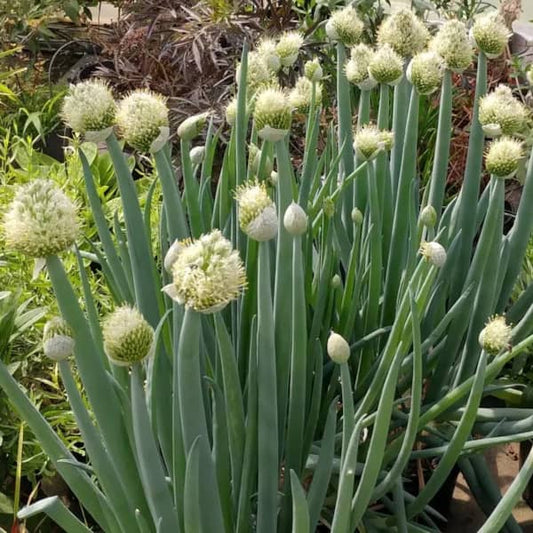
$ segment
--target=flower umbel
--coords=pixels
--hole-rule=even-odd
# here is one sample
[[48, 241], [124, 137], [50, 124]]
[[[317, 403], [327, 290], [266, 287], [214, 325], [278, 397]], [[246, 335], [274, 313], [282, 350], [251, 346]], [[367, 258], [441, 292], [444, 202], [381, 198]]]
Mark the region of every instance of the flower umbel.
[[156, 152], [162, 148], [169, 136], [168, 110], [165, 97], [147, 90], [137, 90], [125, 97], [119, 104], [117, 112], [117, 123], [121, 134], [129, 145], [142, 152]]
[[354, 148], [358, 157], [365, 161], [370, 160], [376, 157], [381, 150], [391, 150], [393, 142], [393, 136], [392, 132], [385, 130], [379, 130], [376, 125], [366, 124], [354, 134]]
[[258, 183], [248, 183], [240, 186], [237, 190], [235, 195], [239, 208], [239, 223], [243, 232], [256, 241], [264, 241], [272, 239], [276, 236], [278, 228], [278, 220], [275, 205], [268, 194], [264, 182]]
[[371, 61], [374, 53], [370, 47], [361, 43], [351, 49], [351, 57], [345, 66], [345, 73], [349, 82], [355, 84], [362, 90], [370, 90], [376, 85], [376, 81], [370, 76], [369, 67]]
[[319, 60], [317, 58], [306, 62], [304, 66], [304, 71], [305, 77], [309, 80], [313, 82], [317, 82], [321, 80], [323, 76], [323, 70]]
[[479, 108], [479, 120], [483, 127], [484, 132], [488, 135], [493, 136], [502, 135], [511, 135], [522, 132], [525, 128], [528, 115], [527, 109], [518, 99], [514, 98], [512, 91], [508, 86], [502, 85], [498, 85], [494, 91], [485, 96], [480, 99]]
[[276, 46], [276, 51], [283, 67], [290, 67], [296, 62], [301, 47], [304, 41], [303, 37], [299, 32], [291, 31], [281, 35]]
[[230, 302], [239, 296], [246, 284], [246, 279], [244, 267], [238, 252], [232, 248], [231, 242], [224, 238], [221, 232], [217, 229], [194, 240], [181, 241], [182, 247], [172, 267], [173, 282], [162, 289], [172, 298], [186, 307], [202, 313], [212, 313], [221, 310]]
[[440, 268], [444, 265], [447, 256], [445, 248], [439, 243], [435, 241], [429, 242], [422, 242], [419, 251], [425, 260]]
[[[296, 110], [300, 112], [305, 112], [310, 107], [312, 98], [313, 83], [306, 77], [299, 77], [294, 88], [290, 91], [288, 96], [291, 106]], [[322, 85], [317, 83], [315, 86], [315, 103], [318, 104], [322, 101]]]
[[257, 48], [257, 52], [260, 58], [262, 58], [266, 67], [272, 72], [275, 73], [279, 71], [281, 67], [281, 61], [279, 56], [276, 50], [276, 43], [273, 39], [264, 38], [259, 41]]
[[379, 29], [378, 34], [378, 42], [380, 45], [389, 44], [396, 53], [403, 58], [411, 57], [422, 51], [425, 47], [429, 39], [429, 33], [423, 22], [409, 9], [403, 8], [383, 21]]
[[428, 95], [436, 91], [441, 85], [443, 77], [443, 63], [441, 57], [435, 52], [430, 51], [418, 54], [412, 59], [407, 70], [407, 76], [409, 80], [420, 94]]
[[66, 321], [59, 317], [54, 317], [45, 324], [43, 335], [43, 350], [46, 356], [56, 361], [61, 361], [73, 354], [75, 343], [72, 332]]
[[286, 93], [279, 89], [269, 88], [261, 91], [258, 95], [255, 104], [253, 116], [258, 133], [261, 138], [274, 142], [281, 140], [286, 136], [290, 128], [292, 116], [292, 108]]
[[347, 6], [334, 12], [326, 24], [326, 33], [331, 40], [340, 42], [346, 46], [352, 46], [358, 43], [361, 37], [364, 28], [364, 24], [359, 18], [355, 9], [351, 6]]
[[489, 320], [479, 334], [479, 343], [486, 352], [491, 355], [496, 355], [501, 351], [509, 347], [512, 335], [512, 329], [506, 322], [505, 317], [500, 315], [496, 315]]
[[430, 43], [430, 49], [439, 54], [442, 58], [446, 68], [456, 72], [462, 72], [472, 63], [473, 57], [473, 49], [469, 39], [465, 24], [458, 20], [450, 20], [445, 22]]
[[485, 157], [485, 163], [487, 171], [492, 175], [499, 178], [511, 178], [517, 171], [521, 162], [524, 157], [524, 150], [521, 142], [515, 139], [508, 137], [501, 137], [491, 143]]
[[373, 54], [368, 66], [368, 71], [371, 76], [376, 82], [392, 85], [396, 85], [401, 81], [403, 74], [403, 60], [393, 49], [390, 45], [386, 44], [382, 46]]
[[102, 325], [102, 329], [104, 345], [104, 350], [111, 362], [119, 366], [128, 366], [141, 361], [146, 357], [150, 355], [153, 350], [154, 338], [154, 331], [138, 310], [132, 307], [126, 305], [118, 308], [105, 318]]
[[20, 187], [4, 217], [4, 230], [7, 247], [31, 257], [40, 258], [59, 253], [67, 249], [73, 245], [78, 234], [78, 225], [75, 206], [67, 196], [50, 180], [36, 179]]
[[504, 51], [510, 36], [509, 30], [505, 24], [504, 20], [497, 11], [492, 11], [481, 15], [476, 18], [471, 31], [471, 35], [479, 49], [489, 58], [495, 58], [500, 56]]

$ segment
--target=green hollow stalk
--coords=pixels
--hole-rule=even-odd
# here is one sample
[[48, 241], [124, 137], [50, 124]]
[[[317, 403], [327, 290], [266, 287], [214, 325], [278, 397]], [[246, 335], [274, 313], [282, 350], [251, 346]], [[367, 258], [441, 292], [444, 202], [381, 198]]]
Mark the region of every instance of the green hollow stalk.
[[187, 140], [181, 139], [180, 144], [182, 170], [184, 186], [184, 194], [186, 202], [186, 206], [190, 221], [191, 233], [194, 238], [198, 238], [204, 231], [204, 226], [200, 203], [200, 190], [198, 182], [195, 177], [190, 156], [191, 142]]
[[[392, 129], [394, 133], [394, 145], [392, 149], [390, 162], [391, 178], [393, 197], [396, 197], [399, 185], [399, 180], [405, 142], [407, 117], [410, 113], [410, 110], [408, 114], [410, 87], [405, 74], [399, 84], [395, 86], [394, 90], [393, 111], [393, 116]], [[411, 98], [415, 90], [411, 90]]]
[[[357, 128], [359, 129], [370, 121], [370, 102], [371, 90], [360, 90], [360, 96], [357, 123]], [[357, 180], [354, 185], [353, 192], [353, 206], [359, 208], [364, 214], [367, 202], [367, 184], [365, 180]], [[359, 167], [361, 162], [356, 160], [356, 166]]]
[[293, 496], [292, 501], [292, 512], [293, 518], [292, 533], [308, 533], [310, 530], [310, 523], [309, 510], [305, 494], [297, 475], [294, 470], [290, 470], [291, 491]]
[[347, 362], [340, 365], [341, 377], [342, 403], [343, 410], [342, 425], [342, 438], [341, 461], [341, 465], [343, 465], [347, 452], [351, 436], [353, 432], [355, 423], [354, 420], [355, 416], [352, 383], [349, 366]]

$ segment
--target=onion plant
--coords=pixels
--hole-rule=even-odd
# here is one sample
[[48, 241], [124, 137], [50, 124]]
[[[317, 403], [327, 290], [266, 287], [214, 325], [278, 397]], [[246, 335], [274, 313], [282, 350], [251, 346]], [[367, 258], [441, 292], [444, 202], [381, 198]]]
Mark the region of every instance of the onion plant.
[[[62, 109], [66, 123], [77, 133], [105, 145], [111, 157], [122, 202], [121, 216], [108, 220], [83, 150], [78, 151], [99, 239], [82, 250], [74, 204], [53, 183], [40, 179], [21, 187], [3, 221], [7, 244], [44, 264], [63, 316], [52, 319], [45, 331], [44, 352], [57, 360], [63, 383], [86, 446], [87, 462], [74, 458], [2, 364], [0, 383], [90, 518], [78, 517], [55, 496], [31, 504], [19, 511], [19, 519], [46, 512], [64, 531], [147, 532], [308, 532], [323, 524], [336, 533], [356, 531], [438, 531], [442, 517], [431, 504], [457, 465], [489, 520], [481, 531], [519, 531], [510, 513], [533, 468], [531, 455], [503, 500], [480, 452], [493, 445], [533, 438], [530, 410], [479, 408], [484, 397], [513, 387], [498, 380], [503, 367], [533, 343], [533, 292], [527, 289], [514, 303], [509, 300], [532, 229], [533, 159], [524, 143], [528, 112], [505, 86], [487, 95], [487, 62], [504, 52], [508, 36], [502, 20], [492, 12], [476, 20], [471, 30], [475, 51], [461, 21], [447, 21], [434, 37], [408, 9], [389, 17], [380, 29], [377, 50], [359, 43], [363, 26], [350, 6], [334, 13], [327, 25], [328, 53], [337, 60], [336, 117], [330, 125], [321, 120], [322, 68], [317, 59], [306, 63], [294, 88], [280, 87], [278, 73], [292, 69], [304, 40], [296, 31], [260, 43], [252, 53], [245, 49], [237, 69], [237, 94], [225, 113], [232, 132], [224, 145], [207, 112], [188, 119], [179, 126], [180, 160], [173, 159], [166, 101], [150, 91], [135, 91], [116, 103], [107, 85], [94, 79], [72, 87]], [[444, 204], [451, 136], [452, 76], [469, 66], [477, 57], [477, 83], [464, 183], [458, 196]], [[418, 114], [428, 95], [441, 97], [436, 152], [430, 184], [421, 192], [417, 170]], [[119, 137], [133, 150], [151, 155], [158, 175], [142, 210]], [[111, 314], [102, 317], [90, 291], [88, 262], [104, 274], [117, 306]], [[504, 223], [505, 180], [527, 168], [521, 202], [510, 229]], [[64, 252], [77, 255], [83, 293], [75, 292], [59, 258]], [[291, 156], [292, 121], [305, 120], [305, 142], [300, 165]], [[159, 234], [152, 235], [151, 217], [160, 208]], [[484, 161], [490, 180], [480, 195]], [[379, 92], [378, 109], [371, 108], [371, 92]], [[413, 481], [424, 464], [424, 483]]]

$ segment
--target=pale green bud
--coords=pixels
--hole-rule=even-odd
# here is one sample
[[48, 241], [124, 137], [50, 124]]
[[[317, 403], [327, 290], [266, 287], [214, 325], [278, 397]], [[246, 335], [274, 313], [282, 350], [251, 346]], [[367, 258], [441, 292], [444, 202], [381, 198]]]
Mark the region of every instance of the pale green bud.
[[368, 67], [368, 71], [370, 75], [376, 82], [391, 85], [396, 85], [401, 81], [403, 74], [403, 59], [387, 44], [382, 46], [373, 54]]
[[[300, 112], [305, 112], [310, 108], [312, 97], [313, 83], [305, 77], [299, 77], [296, 82], [295, 87], [289, 92], [288, 99], [293, 109]], [[315, 86], [315, 103], [320, 104], [322, 97], [322, 85], [317, 83]]]
[[239, 223], [243, 232], [256, 241], [266, 241], [275, 237], [278, 229], [278, 220], [275, 205], [269, 196], [266, 189], [264, 182], [256, 183], [253, 182], [242, 185], [238, 188], [235, 196], [239, 207]]
[[415, 55], [409, 64], [406, 75], [409, 80], [420, 94], [424, 95], [428, 95], [439, 89], [442, 83], [444, 67], [441, 57], [434, 52], [429, 51]]
[[324, 197], [322, 208], [325, 216], [329, 218], [333, 217], [335, 213], [335, 204], [334, 200], [330, 197], [326, 197], [325, 199]]
[[374, 159], [378, 155], [381, 150], [389, 151], [392, 147], [394, 138], [392, 132], [384, 130], [380, 130], [374, 125], [370, 124], [366, 124], [355, 133], [354, 138], [354, 149], [358, 158], [366, 161]]
[[352, 209], [351, 214], [351, 218], [354, 224], [358, 225], [358, 226], [362, 224], [363, 220], [363, 213], [356, 207]]
[[127, 305], [118, 308], [107, 316], [102, 323], [102, 330], [104, 345], [104, 351], [112, 363], [118, 366], [128, 366], [141, 361], [152, 354], [154, 347], [154, 331], [138, 310]]
[[492, 317], [491, 317], [479, 334], [479, 343], [483, 350], [484, 350], [491, 355], [496, 355], [503, 350], [509, 348], [512, 336], [512, 328], [507, 324], [504, 316], [497, 315]]
[[106, 139], [112, 131], [115, 121], [116, 105], [112, 92], [106, 83], [100, 80], [93, 79], [70, 86], [69, 91], [63, 102], [61, 114], [67, 126], [77, 133], [85, 134], [87, 140], [97, 142]]
[[321, 80], [323, 76], [323, 70], [319, 61], [317, 57], [315, 59], [306, 62], [304, 66], [304, 73], [306, 78], [312, 82], [317, 82]]
[[375, 79], [370, 76], [369, 67], [374, 54], [374, 51], [368, 46], [362, 43], [355, 46], [351, 49], [351, 57], [345, 66], [345, 74], [348, 81], [356, 85], [362, 90], [370, 90], [378, 84]]
[[341, 287], [342, 283], [342, 281], [339, 275], [337, 274], [335, 274], [332, 278], [331, 282], [331, 286], [333, 289], [337, 289]]
[[513, 177], [516, 173], [522, 160], [525, 156], [522, 143], [519, 141], [509, 137], [501, 137], [491, 143], [485, 157], [485, 165], [488, 172], [495, 177], [503, 179]]
[[511, 135], [522, 132], [525, 129], [528, 117], [528, 112], [526, 107], [517, 99], [513, 97], [512, 90], [508, 87], [504, 85], [498, 85], [494, 91], [481, 98], [479, 104], [479, 120], [485, 133], [490, 136], [507, 135]]
[[204, 159], [205, 155], [205, 146], [197, 146], [195, 147], [194, 147], [190, 150], [189, 155], [191, 161], [194, 165], [198, 165], [202, 163]]
[[187, 239], [181, 242], [182, 247], [172, 267], [173, 282], [163, 288], [164, 292], [174, 300], [186, 307], [202, 313], [213, 313], [221, 310], [229, 303], [240, 295], [246, 284], [246, 279], [244, 267], [238, 252], [232, 248], [231, 242], [226, 239], [219, 230], [216, 229], [194, 240]]
[[443, 266], [446, 260], [447, 255], [444, 247], [439, 243], [435, 241], [430, 242], [422, 242], [419, 251], [426, 261], [431, 263], [435, 266], [439, 268]]
[[339, 42], [347, 46], [352, 46], [356, 44], [360, 41], [364, 26], [363, 22], [360, 20], [355, 9], [351, 6], [347, 6], [334, 12], [333, 12], [325, 27], [327, 35], [331, 40]]
[[431, 205], [426, 205], [422, 210], [420, 214], [420, 219], [423, 225], [429, 228], [434, 228], [436, 224], [437, 220], [437, 214], [435, 208]]
[[34, 258], [43, 258], [49, 255], [55, 255], [71, 247], [75, 242], [79, 230], [75, 206], [70, 200], [51, 180], [35, 179], [24, 185], [20, 186], [4, 217], [4, 232], [6, 243], [6, 247]]
[[327, 352], [332, 361], [338, 364], [344, 364], [349, 360], [351, 351], [348, 342], [340, 335], [331, 331], [327, 343]]
[[459, 73], [463, 71], [471, 65], [473, 58], [473, 49], [469, 39], [465, 24], [463, 22], [454, 19], [445, 22], [430, 43], [430, 49], [442, 57], [445, 67], [451, 71]]
[[262, 139], [274, 142], [281, 140], [288, 134], [290, 128], [292, 117], [292, 108], [287, 96], [282, 90], [271, 88], [261, 90], [258, 95], [255, 104], [253, 117], [258, 134]]
[[58, 361], [64, 360], [73, 354], [75, 343], [71, 330], [67, 323], [60, 317], [54, 317], [45, 324], [43, 335], [43, 350], [45, 355], [51, 359]]
[[205, 126], [209, 113], [206, 112], [189, 117], [182, 122], [177, 129], [177, 133], [180, 138], [185, 141], [190, 141], [197, 137], [201, 133]]
[[290, 67], [296, 62], [301, 47], [302, 47], [304, 40], [301, 34], [295, 31], [289, 31], [281, 35], [276, 46], [276, 51], [283, 67]]
[[304, 234], [307, 230], [308, 218], [304, 210], [297, 203], [292, 202], [288, 207], [285, 212], [283, 220], [284, 226], [288, 233], [294, 236], [299, 236]]
[[477, 47], [490, 59], [499, 57], [504, 52], [511, 34], [504, 21], [497, 11], [492, 11], [480, 15], [476, 18], [471, 29], [471, 35]]
[[117, 113], [117, 124], [121, 135], [129, 145], [142, 152], [157, 152], [164, 146], [169, 137], [168, 110], [165, 97], [147, 90], [138, 90], [131, 93], [119, 102]]
[[429, 33], [423, 22], [408, 8], [403, 8], [398, 11], [384, 20], [378, 31], [378, 41], [379, 45], [389, 44], [395, 52], [402, 58], [406, 58], [411, 57], [424, 50], [429, 39]]

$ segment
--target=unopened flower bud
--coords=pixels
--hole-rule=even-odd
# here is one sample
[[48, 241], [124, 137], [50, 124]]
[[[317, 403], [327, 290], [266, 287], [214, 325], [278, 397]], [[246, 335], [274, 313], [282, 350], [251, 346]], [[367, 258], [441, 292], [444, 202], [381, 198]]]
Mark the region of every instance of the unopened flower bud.
[[352, 209], [351, 214], [351, 218], [354, 224], [358, 226], [362, 224], [363, 220], [363, 213], [356, 207]]
[[100, 80], [93, 79], [70, 86], [68, 94], [64, 99], [61, 113], [66, 124], [75, 132], [85, 134], [86, 140], [97, 142], [106, 139], [112, 131], [115, 121], [116, 105], [112, 92], [106, 83]]
[[469, 39], [465, 24], [463, 22], [454, 19], [445, 22], [430, 43], [430, 49], [437, 53], [443, 59], [445, 67], [450, 70], [458, 73], [462, 72], [469, 67], [473, 59], [473, 49]]
[[177, 131], [178, 135], [182, 140], [187, 141], [191, 141], [200, 134], [205, 126], [209, 112], [205, 112], [187, 118], [180, 124]]
[[497, 11], [492, 11], [477, 16], [471, 30], [471, 36], [480, 50], [490, 59], [497, 58], [504, 52], [511, 34], [504, 21]]
[[266, 241], [275, 237], [278, 230], [278, 219], [275, 205], [269, 196], [266, 189], [264, 182], [256, 183], [245, 183], [237, 189], [236, 198], [239, 208], [239, 223], [243, 232], [256, 241]]
[[369, 69], [370, 63], [373, 57], [374, 51], [368, 46], [362, 43], [355, 46], [351, 49], [351, 57], [345, 66], [345, 74], [348, 81], [356, 85], [362, 90], [370, 90], [378, 84], [375, 79], [370, 76]]
[[327, 342], [327, 352], [332, 361], [338, 364], [344, 364], [349, 360], [351, 351], [348, 342], [340, 335], [336, 333], [331, 332]]
[[376, 82], [391, 85], [396, 85], [401, 81], [403, 74], [403, 60], [393, 49], [390, 45], [386, 44], [382, 46], [373, 54], [368, 67], [369, 74]]
[[443, 246], [439, 243], [435, 241], [430, 242], [423, 242], [420, 247], [420, 252], [426, 261], [431, 263], [435, 266], [439, 268], [443, 266], [446, 260], [447, 255], [445, 250]]
[[352, 46], [356, 44], [360, 41], [364, 26], [363, 22], [360, 20], [355, 9], [351, 6], [347, 6], [334, 12], [333, 12], [325, 27], [327, 35], [331, 40], [339, 42], [347, 46]]
[[197, 146], [195, 147], [194, 147], [190, 150], [189, 155], [191, 161], [194, 165], [198, 165], [202, 163], [204, 159], [205, 155], [205, 146]]
[[429, 228], [434, 228], [437, 221], [437, 214], [435, 209], [432, 205], [428, 205], [423, 208], [420, 214], [420, 219], [423, 225]]
[[526, 126], [528, 115], [527, 109], [519, 100], [514, 97], [510, 88], [504, 85], [498, 85], [495, 90], [480, 99], [479, 106], [479, 120], [485, 133], [492, 137], [500, 135], [511, 135], [522, 132]]
[[269, 88], [261, 91], [258, 95], [255, 104], [253, 115], [258, 134], [262, 139], [273, 142], [276, 142], [284, 138], [288, 133], [290, 128], [292, 117], [291, 105], [285, 93], [278, 89]]
[[503, 350], [509, 348], [512, 336], [512, 329], [506, 322], [505, 317], [496, 315], [489, 320], [479, 334], [479, 344], [489, 355], [496, 355]]
[[339, 275], [337, 274], [335, 274], [332, 278], [331, 282], [331, 286], [333, 289], [337, 289], [341, 287], [342, 283], [342, 281]]
[[283, 67], [291, 67], [297, 60], [300, 49], [303, 44], [304, 40], [301, 34], [295, 31], [290, 31], [281, 35], [276, 46], [276, 51]]
[[293, 236], [298, 236], [303, 234], [307, 231], [308, 218], [304, 210], [296, 203], [292, 202], [286, 210], [284, 216], [283, 221], [285, 229]]
[[164, 146], [169, 137], [168, 110], [165, 97], [147, 90], [138, 90], [131, 93], [119, 102], [117, 113], [117, 124], [121, 135], [130, 146], [142, 152], [157, 152]]
[[335, 214], [336, 209], [335, 208], [335, 204], [334, 200], [330, 197], [325, 197], [327, 198], [324, 198], [322, 207], [324, 215], [328, 218], [332, 218]]
[[17, 192], [4, 217], [4, 232], [6, 243], [6, 247], [34, 258], [43, 258], [49, 255], [57, 254], [71, 247], [75, 242], [79, 230], [75, 206], [65, 194], [51, 180], [35, 179], [20, 187]]
[[[288, 98], [292, 108], [300, 112], [304, 112], [308, 110], [311, 104], [312, 97], [313, 83], [305, 77], [300, 77], [296, 82], [295, 86], [289, 93]], [[315, 103], [318, 104], [322, 101], [322, 88], [321, 84], [315, 84]]]
[[43, 350], [45, 355], [51, 359], [58, 361], [64, 360], [73, 354], [74, 350], [75, 342], [73, 338], [72, 332], [66, 321], [59, 317], [54, 317], [45, 324], [43, 336]]
[[315, 59], [306, 62], [304, 66], [304, 73], [306, 78], [312, 82], [317, 82], [321, 80], [323, 76], [323, 70], [319, 61], [317, 57]]
[[385, 130], [380, 130], [374, 125], [370, 124], [366, 124], [355, 133], [354, 138], [354, 147], [357, 157], [365, 161], [372, 160], [378, 155], [380, 151], [388, 151], [392, 148], [393, 142], [393, 133]]
[[104, 351], [112, 363], [119, 366], [128, 366], [141, 361], [151, 354], [154, 348], [154, 331], [138, 310], [127, 305], [118, 308], [105, 318], [102, 325], [102, 331], [104, 343]]
[[429, 51], [420, 53], [413, 57], [407, 69], [407, 77], [419, 93], [423, 95], [428, 95], [439, 89], [441, 85], [443, 77], [443, 62], [439, 55], [434, 52]]
[[501, 137], [491, 143], [485, 157], [485, 163], [487, 171], [492, 175], [498, 178], [509, 178], [515, 175], [524, 156], [524, 151], [521, 142], [509, 137]]
[[269, 180], [270, 182], [274, 187], [277, 186], [279, 178], [279, 174], [278, 172], [273, 170], [270, 174]]

